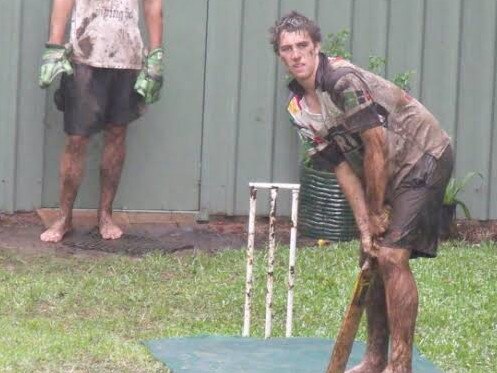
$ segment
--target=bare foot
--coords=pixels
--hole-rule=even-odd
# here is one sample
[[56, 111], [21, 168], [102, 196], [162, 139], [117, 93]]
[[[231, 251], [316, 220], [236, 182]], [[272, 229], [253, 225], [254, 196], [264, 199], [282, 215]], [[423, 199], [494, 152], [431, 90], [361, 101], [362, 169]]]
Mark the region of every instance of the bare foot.
[[374, 364], [366, 360], [365, 360], [358, 365], [346, 371], [345, 373], [383, 373], [383, 369], [385, 368], [386, 364]]
[[48, 229], [43, 232], [40, 236], [41, 241], [46, 242], [54, 242], [52, 243], [60, 242], [66, 233], [72, 229], [72, 224], [70, 219], [62, 217], [53, 223]]
[[123, 232], [120, 227], [116, 225], [113, 221], [111, 217], [102, 217], [99, 223], [99, 227], [100, 233], [103, 239], [117, 239], [121, 237], [123, 233]]

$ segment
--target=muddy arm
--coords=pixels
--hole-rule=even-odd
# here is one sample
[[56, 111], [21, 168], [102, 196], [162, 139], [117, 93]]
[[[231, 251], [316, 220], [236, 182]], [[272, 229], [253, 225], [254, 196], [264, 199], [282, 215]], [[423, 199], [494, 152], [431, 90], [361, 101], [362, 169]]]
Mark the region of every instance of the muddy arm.
[[360, 179], [356, 175], [350, 166], [347, 162], [342, 162], [336, 166], [334, 171], [341, 188], [353, 212], [361, 237], [362, 249], [366, 252], [371, 252], [372, 248], [372, 241], [370, 229], [370, 223], [367, 205], [363, 186]]
[[149, 41], [148, 46], [149, 50], [151, 51], [157, 48], [161, 48], [163, 40], [163, 17], [162, 0], [143, 0], [145, 21], [147, 26], [148, 36]]
[[387, 151], [385, 130], [382, 126], [377, 126], [361, 133], [361, 137], [364, 143], [365, 152], [364, 157], [364, 174], [367, 205], [369, 209], [370, 225], [371, 235], [376, 236], [381, 234], [386, 230], [388, 223], [388, 215], [385, 208], [385, 194], [388, 180], [387, 161]]
[[75, 0], [53, 0], [53, 3], [51, 16], [50, 33], [48, 43], [53, 44], [64, 44], [65, 32], [68, 20], [74, 5]]

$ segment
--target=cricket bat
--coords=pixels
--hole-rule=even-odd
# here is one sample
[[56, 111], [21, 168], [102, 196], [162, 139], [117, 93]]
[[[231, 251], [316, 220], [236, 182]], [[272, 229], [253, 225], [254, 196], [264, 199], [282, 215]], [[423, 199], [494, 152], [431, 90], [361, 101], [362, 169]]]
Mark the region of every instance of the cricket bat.
[[364, 263], [356, 280], [352, 298], [347, 310], [334, 346], [328, 367], [325, 373], [344, 373], [347, 363], [360, 322], [362, 314], [364, 310], [366, 298], [373, 275], [373, 264], [369, 257]]

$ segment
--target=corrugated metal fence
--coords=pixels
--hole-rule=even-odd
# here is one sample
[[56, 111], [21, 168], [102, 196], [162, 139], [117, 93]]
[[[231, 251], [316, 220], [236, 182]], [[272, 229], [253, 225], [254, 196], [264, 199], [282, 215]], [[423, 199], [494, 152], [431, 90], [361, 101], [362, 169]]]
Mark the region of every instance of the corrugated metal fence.
[[[351, 32], [350, 46], [354, 62], [365, 67], [370, 54], [386, 58], [385, 75], [391, 78], [401, 71], [414, 70], [412, 93], [434, 112], [454, 140], [456, 151], [456, 175], [460, 177], [471, 171], [483, 173], [484, 180], [468, 186], [461, 197], [468, 204], [473, 215], [479, 219], [497, 218], [497, 132], [494, 128], [496, 109], [497, 4], [494, 0], [165, 0], [167, 64], [165, 95], [130, 132], [128, 160], [116, 204], [117, 208], [157, 210], [206, 210], [211, 213], [246, 214], [248, 202], [247, 185], [249, 181], [298, 182], [298, 142], [288, 122], [283, 104], [286, 99], [285, 73], [275, 58], [268, 41], [268, 29], [279, 15], [297, 9], [318, 20], [325, 34], [347, 29]], [[0, 0], [0, 45], [3, 51], [0, 57], [0, 178], [0, 210], [11, 211], [57, 205], [57, 157], [64, 138], [60, 130], [61, 118], [43, 92], [36, 87], [38, 64], [47, 32], [50, 0]], [[90, 171], [78, 202], [80, 207], [94, 207], [98, 190], [98, 158], [89, 160]], [[97, 139], [93, 151], [101, 147]]]

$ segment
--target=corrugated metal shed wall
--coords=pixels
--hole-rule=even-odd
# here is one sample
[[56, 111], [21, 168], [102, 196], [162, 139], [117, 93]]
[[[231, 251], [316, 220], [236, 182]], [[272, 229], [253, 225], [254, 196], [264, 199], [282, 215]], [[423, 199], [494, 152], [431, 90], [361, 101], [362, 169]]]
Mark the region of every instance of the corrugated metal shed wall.
[[0, 193], [0, 211], [29, 210], [40, 206], [41, 200], [43, 169], [43, 121], [45, 105], [45, 95], [37, 86], [38, 64], [47, 33], [48, 26], [49, 2], [45, 0], [12, 1], [0, 0], [0, 45], [2, 49], [0, 56]]
[[[251, 180], [298, 181], [298, 142], [288, 123], [283, 104], [287, 96], [284, 72], [278, 64], [268, 43], [267, 29], [279, 15], [297, 9], [318, 20], [325, 34], [347, 28], [352, 34], [350, 45], [356, 64], [366, 66], [369, 54], [387, 58], [385, 74], [391, 78], [401, 71], [414, 70], [413, 93], [433, 111], [453, 138], [456, 146], [456, 176], [463, 176], [471, 170], [484, 174], [484, 182], [471, 184], [461, 197], [467, 202], [474, 216], [482, 219], [497, 218], [497, 134], [493, 127], [496, 120], [496, 49], [497, 5], [493, 0], [191, 0], [183, 8], [181, 0], [165, 0], [166, 17], [166, 42], [168, 50], [169, 83], [165, 88], [173, 98], [175, 91], [187, 95], [199, 90], [201, 95], [190, 104], [181, 139], [197, 138], [195, 134], [201, 134], [201, 144], [194, 140], [191, 145], [200, 155], [191, 157], [189, 165], [200, 162], [200, 193], [196, 202], [186, 201], [181, 205], [181, 188], [188, 190], [188, 200], [196, 190], [185, 184], [194, 182], [196, 173], [169, 183], [184, 183], [170, 196], [162, 197], [159, 189], [147, 201], [134, 195], [147, 194], [131, 180], [144, 164], [134, 161], [127, 162], [123, 183], [133, 185], [120, 194], [119, 207], [128, 207], [126, 201], [136, 201], [132, 207], [139, 210], [141, 204], [159, 209], [206, 209], [212, 213], [245, 214], [247, 210], [247, 183]], [[0, 177], [0, 209], [9, 211], [53, 204], [57, 191], [52, 161], [47, 163], [47, 147], [43, 142], [43, 112], [46, 98], [35, 88], [37, 64], [48, 26], [49, 0], [1, 1], [0, 43], [3, 51], [0, 62], [1, 86], [0, 115]], [[148, 136], [165, 138], [158, 124], [181, 120], [182, 100], [178, 99], [172, 106], [163, 101], [145, 119]], [[163, 175], [181, 175], [186, 166], [178, 154], [176, 162], [154, 162], [148, 166], [155, 169], [143, 174], [153, 185], [167, 184], [171, 178], [153, 178], [156, 171]], [[190, 73], [188, 59], [193, 57], [202, 64], [193, 68], [195, 79], [202, 79], [202, 84], [189, 86]], [[142, 146], [143, 134], [137, 129], [131, 135], [131, 148]], [[92, 189], [97, 183], [95, 174], [90, 173], [87, 188]], [[95, 198], [92, 192], [78, 203], [83, 207]], [[173, 137], [181, 128], [173, 126], [167, 135]], [[50, 148], [61, 146], [61, 137]], [[160, 146], [152, 141], [147, 147]], [[180, 53], [185, 47], [190, 53]]]

